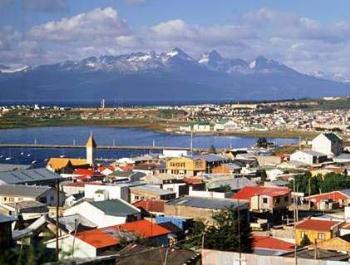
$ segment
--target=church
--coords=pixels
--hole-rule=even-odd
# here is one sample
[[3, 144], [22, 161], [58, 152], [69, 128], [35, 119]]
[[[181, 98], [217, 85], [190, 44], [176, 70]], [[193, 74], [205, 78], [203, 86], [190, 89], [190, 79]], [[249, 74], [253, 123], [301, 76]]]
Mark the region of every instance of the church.
[[77, 168], [89, 168], [94, 166], [96, 164], [94, 163], [95, 157], [95, 153], [97, 145], [92, 134], [91, 133], [85, 145], [86, 151], [86, 158], [51, 158], [49, 160], [46, 167], [50, 170], [57, 173], [61, 174], [62, 173], [70, 174]]

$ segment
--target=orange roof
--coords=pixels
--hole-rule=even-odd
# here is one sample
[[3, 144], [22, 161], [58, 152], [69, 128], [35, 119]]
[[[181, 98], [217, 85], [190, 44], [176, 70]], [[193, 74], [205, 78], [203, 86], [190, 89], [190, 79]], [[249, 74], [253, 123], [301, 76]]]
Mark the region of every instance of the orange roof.
[[134, 203], [133, 204], [135, 207], [146, 210], [146, 211], [155, 212], [164, 212], [164, 208], [165, 202], [161, 200], [141, 200]]
[[264, 195], [274, 197], [279, 196], [283, 196], [288, 195], [290, 191], [289, 188], [281, 187], [275, 187], [255, 186], [247, 186], [243, 188], [238, 192], [232, 196], [233, 199], [237, 199], [250, 200], [251, 197], [258, 195]]
[[86, 147], [91, 147], [95, 148], [97, 146], [95, 141], [92, 135], [93, 134], [91, 134], [88, 139], [86, 143]]
[[171, 231], [159, 225], [146, 220], [138, 220], [140, 221], [136, 221], [123, 224], [119, 226], [121, 230], [128, 232], [130, 232], [142, 237], [147, 238], [155, 237], [163, 235], [169, 234]]
[[77, 233], [76, 237], [90, 245], [96, 248], [100, 248], [111, 247], [117, 245], [118, 245], [119, 241], [117, 238], [110, 235], [104, 232], [100, 229], [93, 229], [95, 230], [91, 230], [83, 232]]
[[86, 159], [67, 158], [50, 158], [48, 162], [48, 165], [54, 170], [59, 170], [63, 168], [68, 166], [70, 162], [70, 164], [75, 167], [88, 165]]
[[327, 220], [313, 219], [308, 218], [301, 221], [296, 224], [296, 229], [305, 230], [324, 231], [330, 231], [335, 226], [340, 224], [342, 222], [331, 221]]
[[294, 249], [294, 244], [275, 238], [268, 236], [263, 236], [253, 235], [253, 247], [256, 248], [262, 248], [266, 249], [277, 250], [290, 251]]

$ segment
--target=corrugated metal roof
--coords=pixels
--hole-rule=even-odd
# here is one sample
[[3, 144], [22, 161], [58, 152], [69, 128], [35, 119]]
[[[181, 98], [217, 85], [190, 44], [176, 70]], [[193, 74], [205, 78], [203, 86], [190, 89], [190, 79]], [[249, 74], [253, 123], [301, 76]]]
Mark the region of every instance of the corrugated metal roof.
[[118, 199], [114, 199], [116, 200], [95, 201], [90, 202], [92, 205], [106, 213], [107, 215], [118, 216], [126, 216], [130, 215], [137, 214], [141, 211], [126, 202], [124, 202]]
[[130, 191], [140, 191], [142, 192], [151, 193], [159, 195], [164, 195], [173, 194], [176, 192], [165, 190], [164, 190], [160, 188], [154, 186], [148, 185], [141, 185], [143, 186], [130, 187]]
[[51, 189], [51, 187], [45, 186], [22, 185], [21, 185], [0, 185], [0, 195], [5, 196], [12, 196], [23, 197], [36, 198], [47, 191]]
[[218, 209], [222, 209], [230, 207], [243, 207], [247, 206], [247, 204], [243, 202], [239, 202], [231, 199], [221, 199], [213, 198], [195, 197], [188, 196], [180, 198], [167, 202], [168, 205], [181, 205], [193, 207], [197, 208]]
[[13, 164], [7, 164], [1, 163], [0, 166], [0, 172], [9, 171], [19, 170], [23, 170], [28, 169], [32, 167], [32, 165]]
[[37, 168], [39, 169], [34, 169], [22, 170], [6, 172], [0, 172], [0, 183], [3, 182], [6, 184], [13, 184], [38, 183], [48, 181], [52, 181], [56, 180], [61, 179], [61, 176], [45, 168]]

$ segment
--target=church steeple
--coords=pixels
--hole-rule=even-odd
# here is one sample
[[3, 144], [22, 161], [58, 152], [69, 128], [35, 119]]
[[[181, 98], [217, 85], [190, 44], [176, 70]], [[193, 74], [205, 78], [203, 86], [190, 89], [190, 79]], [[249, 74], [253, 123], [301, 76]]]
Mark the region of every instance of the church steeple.
[[92, 165], [94, 164], [94, 155], [96, 147], [97, 146], [91, 131], [89, 138], [86, 143], [86, 159], [89, 164]]

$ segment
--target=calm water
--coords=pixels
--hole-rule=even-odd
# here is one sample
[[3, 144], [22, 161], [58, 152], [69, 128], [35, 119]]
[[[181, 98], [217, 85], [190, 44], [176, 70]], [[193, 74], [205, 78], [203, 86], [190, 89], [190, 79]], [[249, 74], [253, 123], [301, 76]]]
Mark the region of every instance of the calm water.
[[[190, 136], [184, 135], [173, 135], [165, 133], [159, 133], [143, 129], [127, 128], [93, 127], [45, 127], [43, 128], [13, 129], [7, 130], [0, 130], [0, 143], [25, 143], [52, 144], [85, 144], [85, 143], [91, 131], [94, 135], [97, 145], [123, 145], [152, 146], [154, 141], [155, 145], [159, 146], [190, 147]], [[30, 163], [35, 160], [40, 166], [44, 164], [44, 161], [50, 157], [64, 156], [69, 157], [85, 157], [85, 150], [81, 149], [50, 149], [6, 148], [0, 148], [0, 163], [18, 163], [25, 164]], [[234, 148], [249, 147], [256, 143], [257, 138], [250, 137], [212, 136], [193, 136], [193, 147], [199, 147], [208, 148], [212, 145], [218, 148], [226, 148], [230, 147]], [[98, 150], [96, 156], [99, 158], [118, 158], [128, 156], [133, 156], [149, 152], [145, 150], [130, 151], [132, 150]], [[268, 139], [279, 145], [292, 143], [296, 143], [298, 139], [272, 138]]]

